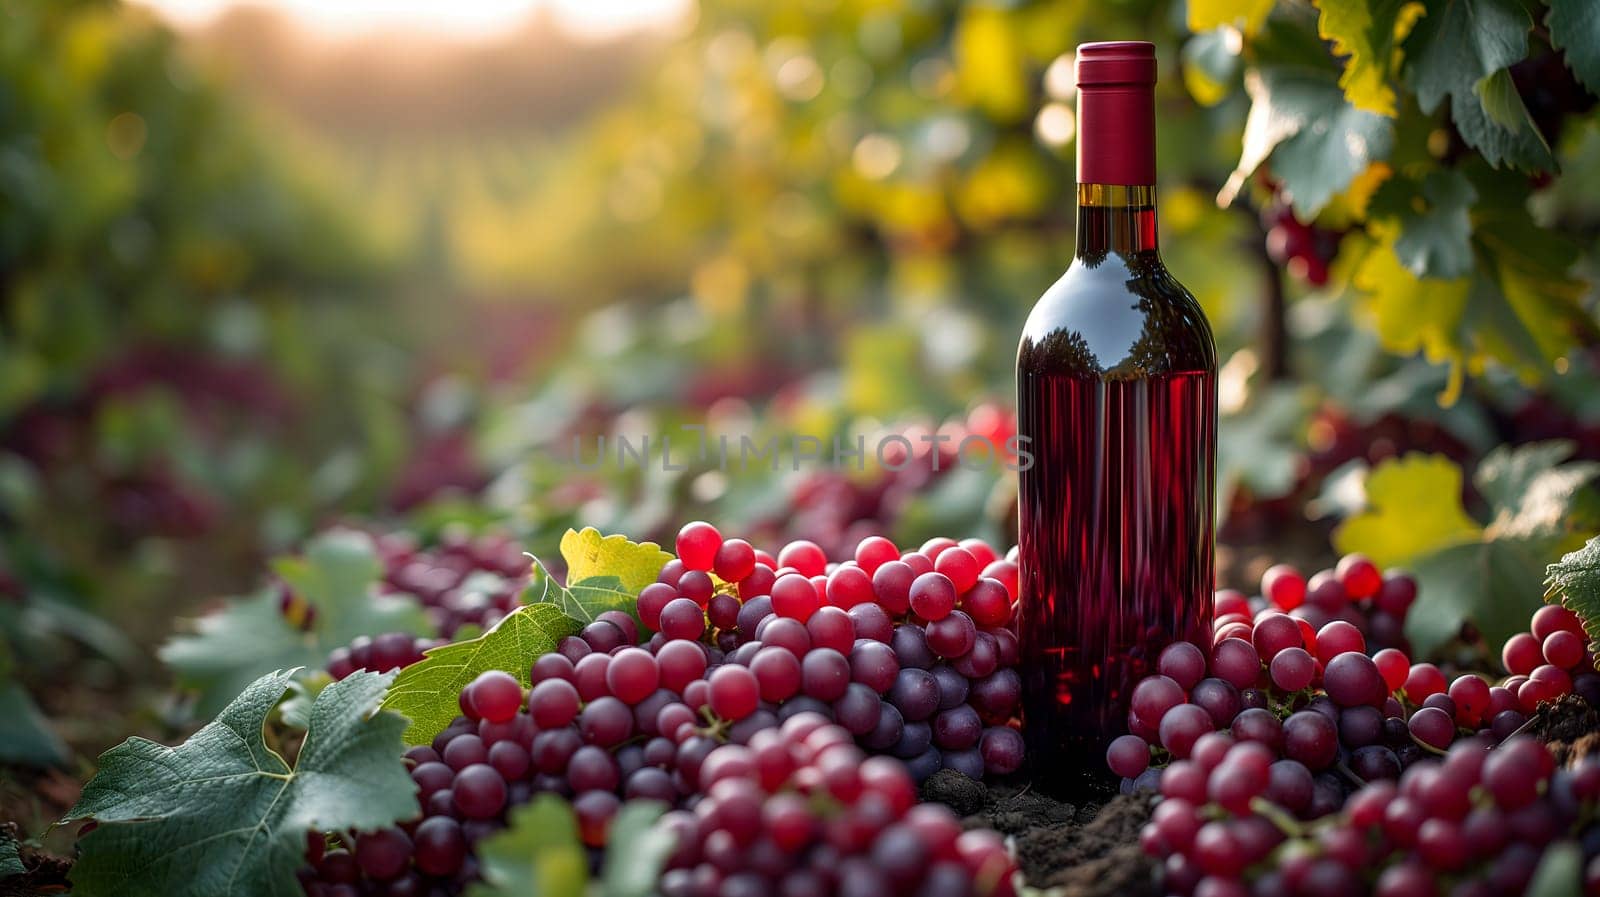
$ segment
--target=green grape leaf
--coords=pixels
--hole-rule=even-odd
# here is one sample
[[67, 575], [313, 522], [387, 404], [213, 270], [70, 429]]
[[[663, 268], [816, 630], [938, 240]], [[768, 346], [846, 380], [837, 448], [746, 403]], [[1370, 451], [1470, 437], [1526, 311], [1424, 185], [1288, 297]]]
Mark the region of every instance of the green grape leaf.
[[305, 740], [292, 767], [266, 743], [262, 726], [287, 687], [293, 672], [274, 672], [255, 680], [214, 720], [177, 748], [135, 737], [101, 755], [99, 769], [63, 822], [94, 818], [99, 825], [79, 842], [79, 857], [70, 874], [74, 894], [87, 897], [99, 895], [181, 897], [244, 893], [269, 897], [294, 897], [302, 892], [294, 871], [303, 863], [306, 833], [312, 830], [373, 830], [417, 814], [416, 788], [401, 761], [403, 720], [392, 714], [373, 712], [393, 676], [359, 672], [326, 688], [315, 702]]
[[1552, 169], [1557, 165], [1546, 141], [1533, 122], [1512, 84], [1508, 68], [1526, 57], [1531, 17], [1517, 0], [1446, 0], [1432, 6], [1405, 42], [1405, 72], [1424, 112], [1432, 113], [1447, 96], [1450, 101], [1451, 118], [1462, 138], [1494, 166], [1508, 165], [1530, 171]]
[[1276, 0], [1189, 0], [1187, 7], [1187, 20], [1189, 30], [1196, 33], [1226, 26], [1237, 28], [1247, 36], [1254, 35], [1266, 20]]
[[1383, 567], [1409, 567], [1419, 582], [1419, 597], [1406, 618], [1406, 631], [1418, 656], [1425, 656], [1458, 635], [1464, 622], [1472, 622], [1490, 644], [1499, 644], [1526, 626], [1527, 616], [1541, 604], [1539, 583], [1547, 577], [1547, 566], [1575, 543], [1581, 528], [1600, 525], [1594, 513], [1591, 484], [1600, 473], [1600, 463], [1567, 461], [1575, 449], [1570, 443], [1554, 442], [1495, 449], [1480, 462], [1472, 482], [1489, 507], [1489, 524], [1480, 527], [1461, 507], [1461, 471], [1445, 457], [1414, 454], [1384, 462], [1374, 469], [1366, 481], [1366, 508], [1345, 521], [1335, 532], [1335, 546], [1342, 552], [1365, 552]]
[[19, 682], [0, 680], [0, 763], [39, 767], [65, 764], [71, 756], [70, 750], [52, 728], [49, 722]]
[[[1470, 180], [1458, 171], [1436, 171], [1427, 175], [1419, 187], [1410, 179], [1392, 178], [1379, 188], [1379, 196], [1375, 198], [1374, 216], [1383, 215], [1382, 208], [1392, 203], [1398, 207], [1399, 235], [1392, 248], [1400, 263], [1416, 277], [1455, 279], [1468, 275], [1473, 267], [1471, 209], [1478, 197]], [[1403, 193], [1405, 198], [1398, 201], [1389, 198], [1392, 193]]]
[[[554, 795], [544, 794], [511, 812], [508, 827], [481, 841], [476, 849], [482, 881], [474, 884], [467, 890], [467, 897], [585, 897], [588, 880], [588, 866], [585, 851], [579, 839], [575, 817], [571, 805]], [[620, 852], [613, 844], [607, 856]]]
[[1572, 442], [1556, 440], [1510, 447], [1502, 446], [1490, 452], [1478, 466], [1473, 482], [1478, 491], [1490, 505], [1492, 516], [1485, 529], [1485, 536], [1490, 539], [1510, 537], [1532, 539], [1563, 537], [1586, 516], [1581, 500], [1589, 486], [1600, 474], [1600, 463], [1588, 461], [1569, 461], [1576, 449]]
[[1305, 427], [1312, 401], [1310, 391], [1285, 384], [1274, 384], [1252, 391], [1252, 402], [1238, 411], [1223, 415], [1218, 432], [1218, 511], [1226, 508], [1234, 491], [1242, 486], [1258, 497], [1275, 498], [1288, 494], [1298, 481], [1300, 464], [1305, 454], [1299, 438]]
[[1526, 892], [1527, 897], [1579, 897], [1584, 893], [1583, 854], [1578, 844], [1570, 840], [1565, 840], [1548, 847], [1542, 856]]
[[1334, 533], [1334, 546], [1342, 553], [1363, 552], [1381, 567], [1401, 566], [1416, 558], [1454, 544], [1475, 540], [1483, 530], [1467, 513], [1462, 503], [1463, 475], [1459, 467], [1445, 456], [1411, 453], [1400, 458], [1383, 461], [1368, 474], [1365, 485], [1366, 509], [1344, 521]]
[[1444, 279], [1419, 277], [1403, 266], [1394, 247], [1399, 237], [1398, 222], [1375, 220], [1368, 227], [1379, 242], [1359, 258], [1352, 276], [1352, 284], [1363, 296], [1363, 307], [1371, 317], [1380, 343], [1391, 352], [1404, 355], [1421, 351], [1429, 362], [1452, 364], [1452, 379], [1446, 395], [1448, 401], [1459, 388], [1460, 372], [1466, 351], [1461, 345], [1460, 324], [1466, 308], [1471, 282], [1468, 278]]
[[442, 731], [459, 712], [460, 690], [483, 672], [500, 669], [514, 675], [525, 687], [530, 683], [531, 663], [540, 655], [553, 650], [560, 639], [580, 631], [581, 624], [567, 616], [554, 603], [536, 603], [519, 607], [479, 638], [428, 649], [423, 660], [401, 670], [384, 700], [384, 708], [402, 714], [411, 721], [403, 736], [408, 745], [424, 744]]
[[1310, 69], [1283, 66], [1254, 69], [1246, 73], [1245, 84], [1253, 102], [1246, 124], [1240, 161], [1218, 199], [1227, 205], [1246, 181], [1270, 156], [1273, 171], [1298, 216], [1309, 221], [1373, 162], [1387, 157], [1393, 143], [1393, 123], [1382, 115], [1360, 110], [1348, 103], [1331, 73]]
[[309, 543], [303, 556], [280, 560], [274, 565], [281, 576], [315, 613], [309, 632], [292, 625], [280, 611], [277, 590], [268, 588], [254, 596], [231, 600], [219, 611], [196, 619], [193, 633], [176, 636], [160, 649], [160, 658], [174, 671], [181, 685], [199, 692], [199, 713], [213, 716], [229, 699], [266, 670], [302, 667], [313, 669], [322, 667], [331, 651], [359, 637], [397, 631], [426, 635], [432, 629], [421, 606], [411, 598], [377, 593], [381, 567], [369, 535], [355, 531], [337, 530], [322, 534]]
[[1545, 21], [1549, 32], [1552, 46], [1563, 51], [1566, 65], [1591, 93], [1600, 95], [1600, 5], [1590, 0], [1549, 0], [1550, 9]]
[[26, 874], [27, 870], [21, 859], [18, 844], [9, 831], [0, 829], [0, 880], [15, 876]]
[[1546, 568], [1546, 599], [1558, 599], [1562, 605], [1577, 614], [1582, 621], [1592, 643], [1600, 643], [1600, 535], [1588, 540], [1583, 546], [1564, 555]]
[[1396, 114], [1396, 94], [1390, 83], [1396, 61], [1398, 41], [1423, 9], [1422, 4], [1405, 0], [1315, 0], [1319, 10], [1318, 33], [1324, 39], [1332, 42], [1334, 54], [1347, 58], [1339, 83], [1348, 101], [1357, 109], [1391, 117]]
[[[1450, 279], [1420, 277], [1400, 263], [1401, 254], [1414, 258], [1420, 246], [1444, 245], [1436, 231], [1402, 251], [1403, 223], [1409, 220], [1392, 212], [1396, 206], [1410, 208], [1406, 199], [1385, 201], [1388, 211], [1376, 210], [1368, 229], [1378, 244], [1356, 263], [1351, 283], [1365, 296], [1365, 308], [1373, 316], [1381, 343], [1395, 354], [1423, 351], [1430, 362], [1451, 364], [1453, 379], [1444, 399], [1452, 400], [1466, 367], [1480, 368], [1488, 361], [1497, 361], [1530, 381], [1548, 373], [1556, 361], [1596, 337], [1596, 325], [1583, 307], [1584, 283], [1567, 275], [1578, 254], [1570, 242], [1536, 225], [1523, 204], [1505, 197], [1507, 178], [1520, 178], [1483, 169], [1468, 173], [1478, 199], [1471, 211], [1473, 263], [1470, 276]], [[1389, 195], [1405, 195], [1402, 186]]]
[[677, 845], [672, 832], [654, 825], [667, 810], [666, 805], [655, 801], [635, 800], [624, 805], [614, 819], [608, 832], [608, 847], [602, 870], [602, 897], [649, 897], [653, 892], [668, 858]]
[[586, 528], [580, 532], [569, 529], [561, 540], [560, 549], [567, 566], [567, 583], [562, 587], [539, 561], [533, 563], [532, 580], [521, 597], [525, 604], [554, 603], [568, 616], [583, 623], [592, 622], [601, 612], [619, 610], [635, 615], [637, 594], [657, 579], [661, 568], [673, 556], [652, 542], [634, 543], [622, 535], [603, 536], [595, 528]]
[[1183, 44], [1181, 51], [1181, 71], [1186, 88], [1199, 104], [1213, 107], [1226, 98], [1237, 79], [1240, 63], [1241, 40], [1237, 31], [1231, 28], [1222, 27], [1195, 34]]
[[1517, 0], [1435, 0], [1404, 42], [1405, 60], [1403, 70], [1424, 112], [1432, 113], [1446, 96], [1471, 96], [1477, 83], [1492, 73], [1522, 60], [1527, 55], [1527, 36], [1532, 23], [1528, 14]]
[[1505, 538], [1456, 545], [1415, 559], [1410, 568], [1419, 585], [1418, 598], [1406, 615], [1405, 630], [1416, 658], [1431, 656], [1434, 651], [1457, 637], [1464, 623], [1472, 621], [1489, 645], [1501, 645], [1512, 635], [1527, 628], [1529, 616], [1541, 604], [1539, 582], [1548, 555], [1542, 541]]
[[296, 676], [290, 683], [287, 697], [278, 706], [279, 717], [284, 725], [303, 732], [310, 724], [311, 712], [318, 694], [334, 681], [324, 670]]

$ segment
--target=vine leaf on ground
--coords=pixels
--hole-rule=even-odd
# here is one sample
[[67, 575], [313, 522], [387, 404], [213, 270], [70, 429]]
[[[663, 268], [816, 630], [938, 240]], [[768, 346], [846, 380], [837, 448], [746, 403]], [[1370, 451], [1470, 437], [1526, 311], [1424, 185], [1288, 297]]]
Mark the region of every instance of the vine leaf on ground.
[[1355, 108], [1391, 117], [1396, 114], [1396, 95], [1391, 85], [1397, 45], [1423, 10], [1422, 4], [1405, 0], [1316, 0], [1319, 10], [1318, 35], [1332, 42], [1334, 54], [1347, 58], [1339, 83], [1347, 99]]
[[482, 841], [476, 848], [482, 882], [472, 884], [466, 897], [518, 897], [536, 894], [542, 897], [583, 897], [587, 888], [588, 871], [586, 855], [578, 837], [576, 822], [571, 806], [556, 796], [545, 794], [511, 812], [508, 827]]
[[553, 603], [568, 616], [583, 623], [592, 622], [602, 611], [619, 610], [636, 615], [636, 601], [638, 593], [656, 580], [662, 567], [673, 556], [652, 542], [634, 543], [622, 535], [603, 536], [597, 529], [590, 527], [580, 531], [568, 530], [561, 540], [560, 550], [567, 567], [567, 584], [560, 585], [541, 562], [534, 561], [531, 582], [523, 594], [524, 604]]
[[1479, 526], [1461, 506], [1461, 471], [1445, 457], [1414, 454], [1381, 463], [1366, 481], [1367, 509], [1346, 520], [1335, 533], [1335, 545], [1342, 552], [1365, 552], [1384, 567], [1409, 567], [1419, 582], [1419, 596], [1406, 617], [1406, 632], [1419, 658], [1459, 635], [1463, 623], [1472, 622], [1489, 644], [1499, 644], [1525, 627], [1528, 617], [1540, 604], [1540, 590], [1533, 586], [1545, 579], [1547, 565], [1575, 543], [1579, 532], [1596, 525], [1591, 484], [1600, 471], [1600, 464], [1568, 461], [1574, 446], [1561, 441], [1494, 450], [1480, 463], [1472, 482], [1489, 507], [1489, 523]]
[[22, 862], [16, 840], [6, 831], [0, 829], [0, 880], [14, 876], [26, 874], [27, 870]]
[[1566, 554], [1546, 568], [1547, 598], [1558, 598], [1561, 604], [1578, 615], [1583, 622], [1592, 643], [1600, 644], [1600, 536], [1596, 536], [1577, 549]]
[[383, 707], [406, 716], [411, 721], [403, 736], [408, 745], [427, 743], [459, 714], [459, 696], [461, 689], [486, 670], [502, 670], [516, 676], [525, 687], [530, 683], [531, 663], [540, 655], [553, 650], [560, 638], [577, 633], [582, 627], [553, 603], [534, 603], [518, 608], [478, 638], [429, 649], [423, 660], [402, 669], [387, 694]]
[[195, 622], [195, 633], [175, 637], [160, 649], [161, 659], [175, 672], [181, 685], [199, 691], [199, 714], [212, 716], [233, 696], [265, 671], [298, 667], [321, 668], [332, 649], [346, 645], [356, 637], [399, 631], [420, 635], [431, 631], [426, 615], [419, 603], [406, 597], [377, 594], [381, 565], [370, 537], [357, 531], [337, 530], [319, 536], [308, 545], [303, 557], [279, 560], [274, 568], [296, 595], [316, 610], [309, 631], [301, 630], [286, 620], [280, 609], [277, 589], [267, 588], [255, 596], [232, 600], [221, 611], [203, 616]]
[[1566, 64], [1576, 77], [1594, 94], [1600, 95], [1600, 5], [1588, 0], [1550, 0], [1546, 22], [1552, 46], [1563, 51]]
[[1584, 892], [1583, 855], [1577, 843], [1568, 840], [1551, 845], [1542, 857], [1525, 893], [1530, 897], [1576, 897]]
[[1347, 101], [1332, 72], [1288, 65], [1256, 68], [1246, 73], [1245, 83], [1252, 102], [1245, 129], [1240, 160], [1218, 198], [1228, 205], [1251, 176], [1271, 156], [1273, 172], [1301, 220], [1310, 220], [1373, 162], [1387, 157], [1393, 144], [1393, 123], [1385, 116], [1356, 108]]
[[34, 766], [63, 765], [70, 759], [71, 753], [67, 746], [51, 727], [49, 722], [20, 683], [0, 676], [0, 762]]
[[393, 676], [359, 672], [326, 688], [315, 701], [305, 739], [293, 768], [264, 741], [263, 725], [294, 674], [281, 671], [257, 678], [213, 721], [175, 749], [135, 737], [101, 755], [99, 769], [63, 822], [94, 819], [99, 825], [79, 841], [79, 857], [70, 874], [74, 894], [85, 897], [98, 895], [192, 897], [248, 892], [263, 897], [295, 897], [302, 892], [294, 871], [303, 863], [306, 834], [312, 830], [372, 830], [417, 814], [416, 788], [401, 761], [403, 719], [389, 713], [372, 714]]
[[615, 818], [608, 833], [608, 844], [616, 847], [607, 850], [602, 871], [602, 897], [648, 897], [653, 893], [668, 859], [676, 846], [675, 836], [669, 831], [654, 825], [667, 810], [667, 805], [656, 801], [634, 800], [624, 805]]

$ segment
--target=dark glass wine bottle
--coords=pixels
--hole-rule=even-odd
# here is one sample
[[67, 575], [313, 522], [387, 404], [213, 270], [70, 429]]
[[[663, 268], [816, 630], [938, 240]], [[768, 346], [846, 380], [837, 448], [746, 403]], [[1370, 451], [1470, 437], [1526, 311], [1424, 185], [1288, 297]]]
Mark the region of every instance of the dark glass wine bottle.
[[1022, 654], [1024, 732], [1036, 779], [1057, 789], [1085, 771], [1102, 771], [1108, 741], [1129, 729], [1129, 692], [1168, 643], [1189, 639], [1208, 645], [1214, 584], [1215, 348], [1209, 325], [1194, 297], [1163, 266], [1156, 239], [1153, 93], [1156, 67], [1152, 44], [1141, 42], [1091, 43], [1078, 47], [1078, 204], [1076, 254], [1066, 273], [1040, 298], [1027, 321], [1018, 352], [1018, 434], [1027, 438], [1033, 464], [1020, 472], [1020, 642]]

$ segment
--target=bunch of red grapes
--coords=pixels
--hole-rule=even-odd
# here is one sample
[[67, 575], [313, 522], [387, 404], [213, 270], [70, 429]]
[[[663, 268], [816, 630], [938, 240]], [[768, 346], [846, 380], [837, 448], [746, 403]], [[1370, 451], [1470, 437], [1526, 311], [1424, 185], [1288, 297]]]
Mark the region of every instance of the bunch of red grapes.
[[[521, 604], [519, 597], [529, 578], [529, 559], [509, 537], [497, 533], [475, 537], [458, 532], [447, 532], [437, 547], [423, 550], [409, 534], [385, 533], [374, 537], [383, 567], [383, 587], [387, 593], [410, 596], [423, 605], [437, 639], [397, 632], [357, 638], [349, 645], [332, 650], [325, 668], [334, 679], [341, 679], [358, 669], [381, 673], [420, 661], [425, 650], [452, 639], [464, 624], [488, 629]], [[309, 629], [315, 621], [315, 608], [285, 585], [279, 584], [279, 610], [295, 627]]]
[[1249, 597], [1235, 590], [1221, 590], [1216, 594], [1214, 632], [1216, 641], [1238, 634], [1261, 614], [1275, 610], [1303, 623], [1312, 634], [1331, 622], [1341, 621], [1357, 628], [1373, 650], [1388, 648], [1410, 651], [1403, 632], [1406, 616], [1417, 595], [1416, 581], [1402, 571], [1382, 572], [1364, 555], [1352, 554], [1342, 557], [1334, 568], [1317, 571], [1308, 579], [1291, 565], [1279, 564], [1269, 568], [1262, 577], [1259, 596]]
[[[1154, 788], [1162, 798], [1142, 839], [1147, 852], [1164, 860], [1167, 892], [1208, 897], [1255, 893], [1315, 895], [1365, 893], [1365, 873], [1388, 863], [1370, 892], [1391, 897], [1443, 894], [1447, 877], [1457, 886], [1450, 894], [1514, 893], [1525, 885], [1544, 846], [1576, 821], [1570, 779], [1556, 776], [1547, 749], [1519, 733], [1541, 706], [1573, 692], [1600, 707], [1600, 681], [1578, 616], [1559, 606], [1545, 606], [1533, 615], [1530, 632], [1510, 638], [1502, 655], [1510, 676], [1496, 685], [1472, 672], [1449, 678], [1431, 663], [1412, 663], [1404, 651], [1388, 646], [1368, 655], [1368, 638], [1357, 625], [1312, 597], [1338, 588], [1342, 600], [1368, 603], [1369, 620], [1383, 614], [1400, 618], [1416, 595], [1415, 583], [1402, 573], [1383, 575], [1366, 559], [1349, 555], [1329, 578], [1308, 584], [1289, 568], [1275, 566], [1263, 577], [1264, 600], [1220, 595], [1213, 645], [1173, 644], [1157, 658], [1157, 674], [1140, 681], [1131, 695], [1129, 731], [1108, 748], [1108, 763], [1127, 789]], [[1286, 838], [1324, 817], [1302, 853], [1276, 849]], [[1578, 790], [1589, 803], [1600, 790], [1600, 766]], [[1479, 869], [1490, 829], [1496, 830], [1498, 858]], [[1312, 606], [1332, 618], [1315, 628], [1303, 610]], [[1516, 793], [1549, 797], [1508, 798], [1514, 777]]]
[[943, 804], [917, 804], [916, 788], [903, 765], [883, 757], [866, 757], [843, 728], [807, 711], [754, 735], [748, 746], [726, 745], [714, 749], [701, 766], [700, 779], [706, 794], [691, 810], [673, 810], [659, 823], [676, 834], [677, 847], [657, 888], [662, 897], [695, 897], [714, 894], [738, 897], [918, 894], [938, 897], [982, 893], [1010, 896], [1015, 866], [999, 833], [986, 829], [963, 831], [959, 818]]
[[[790, 543], [774, 558], [699, 522], [679, 534], [677, 555], [637, 600], [647, 640], [631, 614], [609, 610], [532, 663], [529, 690], [508, 672], [485, 672], [461, 692], [461, 715], [431, 742], [407, 752], [423, 809], [421, 819], [354, 839], [353, 846], [314, 852], [303, 879], [312, 897], [454, 893], [479, 876], [472, 845], [504, 826], [507, 809], [547, 792], [570, 799], [584, 843], [598, 852], [623, 801], [644, 798], [695, 812], [669, 815], [669, 825], [698, 827], [683, 837], [700, 852], [679, 854], [684, 874], [663, 879], [663, 894], [780, 893], [780, 887], [810, 887], [825, 870], [857, 869], [883, 851], [903, 852], [907, 828], [924, 840], [913, 884], [932, 893], [1009, 893], [1009, 866], [996, 866], [1005, 851], [994, 834], [961, 835], [951, 847], [938, 810], [906, 810], [917, 781], [944, 767], [975, 777], [1014, 772], [1022, 762], [1023, 742], [1011, 723], [1020, 692], [1012, 618], [1017, 569], [979, 541], [936, 540], [905, 554], [881, 536], [863, 540], [851, 560], [832, 565], [814, 543]], [[717, 825], [736, 824], [740, 838], [762, 831], [745, 816], [752, 799], [781, 808], [821, 789], [840, 805], [809, 808], [805, 848], [774, 851], [760, 839], [723, 851]], [[741, 757], [758, 766], [763, 794], [744, 789], [723, 813], [716, 769]], [[876, 873], [827, 877], [820, 893], [856, 894], [861, 882], [898, 884], [910, 869], [873, 863]]]
[[[1574, 768], [1557, 770], [1548, 748], [1526, 736], [1512, 737], [1491, 750], [1492, 739], [1474, 735], [1456, 742], [1443, 757], [1411, 767], [1397, 780], [1378, 779], [1356, 790], [1339, 813], [1307, 827], [1285, 820], [1275, 795], [1256, 796], [1247, 807], [1237, 806], [1252, 782], [1273, 779], [1276, 766], [1269, 749], [1255, 742], [1238, 742], [1207, 757], [1210, 803], [1169, 796], [1160, 803], [1141, 837], [1147, 851], [1164, 859], [1164, 882], [1167, 893], [1208, 897], [1243, 895], [1303, 895], [1313, 897], [1371, 894], [1377, 897], [1485, 897], [1526, 892], [1546, 848], [1593, 814], [1600, 800], [1600, 757], [1583, 757]], [[1600, 883], [1600, 865], [1592, 857], [1584, 878], [1588, 894]]]

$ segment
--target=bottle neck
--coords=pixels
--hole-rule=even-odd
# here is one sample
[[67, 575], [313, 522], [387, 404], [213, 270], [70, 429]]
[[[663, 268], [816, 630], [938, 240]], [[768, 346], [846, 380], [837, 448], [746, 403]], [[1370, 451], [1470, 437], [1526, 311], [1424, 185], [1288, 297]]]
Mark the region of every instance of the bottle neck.
[[1078, 187], [1078, 205], [1075, 256], [1080, 259], [1096, 263], [1110, 253], [1126, 256], [1156, 252], [1158, 248], [1155, 209], [1155, 187], [1146, 185], [1132, 186], [1080, 183]]

